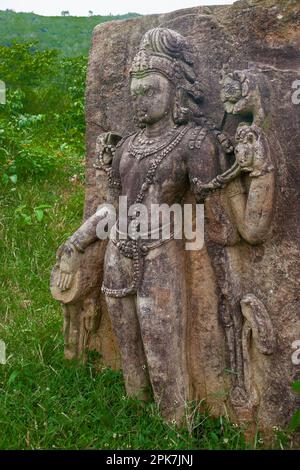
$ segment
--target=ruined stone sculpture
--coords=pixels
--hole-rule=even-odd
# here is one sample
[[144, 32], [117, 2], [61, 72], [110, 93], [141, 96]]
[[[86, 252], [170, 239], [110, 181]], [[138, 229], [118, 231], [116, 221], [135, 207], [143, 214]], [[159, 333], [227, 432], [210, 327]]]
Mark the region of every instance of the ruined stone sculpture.
[[[286, 424], [298, 404], [290, 384], [299, 377], [299, 367], [292, 361], [293, 345], [300, 338], [299, 307], [299, 171], [298, 167], [300, 112], [291, 97], [299, 76], [296, 59], [300, 45], [300, 38], [296, 35], [297, 8], [272, 0], [274, 9], [253, 0], [224, 7], [200, 7], [179, 12], [99, 25], [94, 32], [88, 73], [86, 110], [87, 130], [86, 190], [84, 223], [59, 250], [51, 281], [52, 295], [62, 303], [65, 317], [65, 356], [85, 360], [89, 350], [98, 350], [100, 364], [123, 369], [127, 393], [147, 400], [150, 385], [165, 420], [181, 422], [188, 399], [205, 400], [214, 415], [228, 413], [234, 422], [248, 422], [262, 430]], [[199, 250], [185, 250], [185, 240], [176, 237], [175, 225], [170, 224], [168, 239], [154, 238], [146, 240], [123, 238], [124, 226], [111, 226], [112, 207], [118, 209], [119, 195], [128, 196], [128, 227], [140, 229], [142, 205], [149, 209], [152, 203], [204, 204], [205, 245]], [[110, 234], [109, 241], [97, 237], [103, 228], [105, 220]]]
[[[228, 245], [235, 245], [241, 239], [252, 245], [262, 244], [270, 234], [274, 211], [275, 183], [275, 170], [272, 160], [268, 140], [263, 131], [264, 124], [266, 117], [266, 103], [262, 104], [261, 97], [267, 94], [267, 85], [259, 70], [237, 71], [223, 76], [221, 94], [225, 112], [241, 116], [242, 120], [236, 129], [234, 151], [236, 162], [240, 169], [240, 173], [237, 178], [229, 183], [225, 191], [226, 195], [229, 218], [236, 230], [237, 239]], [[258, 345], [258, 350], [263, 354], [271, 354], [274, 348], [275, 340], [271, 322], [267, 310], [261, 302], [253, 293], [243, 292], [241, 285], [242, 277], [233, 266], [231, 253], [226, 247], [223, 251], [223, 265], [218, 264], [217, 273], [218, 281], [221, 291], [227, 293], [222, 296], [220, 309], [223, 313], [229, 355], [229, 359], [232, 375], [231, 402], [239, 411], [239, 415], [253, 422], [256, 417], [255, 412], [259, 402], [259, 397], [255, 389], [255, 376], [250, 371], [252, 366], [249, 356], [251, 337], [250, 331], [256, 331], [252, 338]], [[266, 348], [261, 345], [265, 340]], [[246, 316], [245, 312], [252, 312]], [[229, 243], [224, 241], [225, 246]]]
[[[127, 196], [129, 206], [137, 206], [136, 213], [130, 216], [132, 224], [139, 213], [139, 204], [144, 203], [150, 212], [153, 204], [166, 204], [170, 207], [175, 203], [182, 201], [189, 185], [198, 200], [204, 201], [203, 188], [214, 190], [216, 185], [210, 183], [218, 173], [218, 139], [206, 126], [196, 126], [193, 109], [199, 105], [200, 91], [193, 69], [192, 57], [187, 41], [175, 31], [159, 28], [146, 32], [131, 68], [131, 91], [136, 119], [142, 130], [121, 140], [116, 146], [105, 143], [100, 152], [100, 164], [109, 177], [109, 194], [107, 202], [118, 208], [118, 196]], [[185, 337], [186, 333], [186, 288], [183, 241], [175, 239], [173, 225], [168, 239], [153, 239], [151, 232], [145, 238], [134, 239], [128, 235], [125, 240], [120, 238], [120, 223], [117, 224], [106, 249], [102, 290], [105, 295], [111, 321], [118, 340], [127, 392], [144, 398], [150, 383], [164, 418], [169, 420], [182, 418], [189, 395]], [[91, 244], [97, 242], [96, 228], [99, 221], [108, 214], [106, 205], [89, 219], [60, 249], [58, 255], [59, 260], [57, 286], [63, 292], [69, 290], [78, 270], [80, 254]], [[238, 173], [238, 164], [217, 179], [217, 187], [221, 187]], [[70, 315], [79, 316], [78, 312], [72, 313], [72, 307], [65, 307]], [[103, 142], [109, 136], [100, 136], [99, 143]]]

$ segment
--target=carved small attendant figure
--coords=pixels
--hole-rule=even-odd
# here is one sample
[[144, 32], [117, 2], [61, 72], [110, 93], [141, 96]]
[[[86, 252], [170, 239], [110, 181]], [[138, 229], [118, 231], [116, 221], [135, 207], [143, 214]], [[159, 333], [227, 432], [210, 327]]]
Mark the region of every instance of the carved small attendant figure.
[[[174, 31], [161, 27], [146, 32], [139, 51], [132, 64], [130, 88], [136, 121], [142, 130], [118, 142], [111, 163], [100, 158], [100, 163], [109, 176], [109, 191], [107, 202], [118, 208], [119, 196], [127, 196], [128, 207], [144, 204], [149, 214], [153, 205], [181, 203], [187, 190], [192, 189], [196, 197], [203, 200], [201, 189], [218, 174], [218, 158], [219, 144], [216, 133], [195, 124], [194, 111], [198, 109], [201, 93], [194, 73], [191, 52], [186, 39]], [[118, 341], [127, 393], [146, 399], [148, 387], [152, 386], [155, 398], [165, 419], [180, 421], [184, 415], [184, 407], [189, 396], [189, 388], [186, 357], [186, 305], [184, 240], [174, 238], [174, 227], [170, 225], [170, 237], [155, 239], [150, 234], [141, 240], [128, 236], [122, 239], [122, 231], [119, 221], [111, 232], [105, 256], [103, 285], [102, 290], [106, 297], [110, 319]], [[74, 259], [89, 246], [97, 241], [96, 227], [100, 219], [106, 216], [108, 209], [103, 208], [84, 223], [64, 245], [59, 255], [66, 253], [61, 259], [58, 287], [67, 291], [73, 283], [70, 273], [75, 265]], [[128, 218], [132, 224], [137, 221], [138, 210]], [[217, 182], [218, 188], [227, 180], [228, 174], [225, 179]], [[69, 256], [70, 268], [65, 266]]]
[[[240, 238], [251, 245], [263, 243], [268, 237], [271, 229], [274, 210], [275, 188], [275, 172], [272, 162], [268, 139], [263, 129], [268, 129], [270, 91], [264, 75], [260, 69], [253, 68], [245, 70], [239, 70], [223, 75], [221, 97], [227, 117], [231, 114], [248, 122], [240, 122], [235, 137], [235, 157], [240, 173], [237, 178], [230, 182], [224, 192], [223, 207], [218, 207], [219, 213], [228, 215], [227, 232], [231, 237], [217, 237], [213, 233], [215, 243], [220, 243], [219, 249], [214, 248], [210, 251], [216, 273], [216, 277], [219, 290], [219, 308], [225, 331], [230, 370], [234, 372], [231, 376], [230, 400], [240, 418], [255, 419], [255, 409], [259, 400], [256, 388], [255, 371], [250, 359], [253, 343], [258, 354], [271, 354], [274, 347], [274, 335], [272, 331], [272, 324], [267, 309], [257, 295], [259, 290], [255, 288], [255, 280], [251, 278], [251, 293], [242, 276], [250, 277], [251, 261], [243, 256], [242, 246], [238, 244]], [[247, 249], [248, 254], [254, 252]], [[265, 334], [269, 339], [265, 341]]]
[[[237, 264], [232, 251], [220, 247], [217, 260], [212, 257], [220, 290], [220, 301], [219, 306], [225, 329], [229, 358], [230, 368], [234, 373], [231, 378], [231, 387], [230, 398], [232, 403], [238, 411], [240, 418], [254, 419], [253, 411], [258, 401], [253, 369], [250, 359], [251, 344], [254, 342], [258, 352], [264, 355], [271, 354], [274, 346], [274, 336], [270, 319], [266, 308], [254, 293], [245, 292], [241, 286], [240, 271], [236, 268]], [[240, 170], [240, 175], [228, 184], [225, 190], [232, 226], [236, 228], [241, 238], [251, 245], [263, 243], [269, 235], [274, 211], [275, 183], [275, 173], [271, 158], [268, 141], [262, 129], [255, 124], [241, 123], [237, 129], [235, 137], [235, 151], [236, 163]], [[268, 340], [264, 339], [268, 332]], [[252, 281], [252, 290], [255, 282]]]
[[229, 183], [227, 193], [230, 199], [230, 204], [238, 231], [244, 240], [251, 244], [261, 243], [265, 240], [270, 228], [273, 212], [274, 200], [275, 182], [274, 167], [271, 160], [269, 146], [266, 138], [262, 130], [254, 124], [250, 126], [242, 123], [238, 128], [236, 134], [236, 141], [235, 154], [237, 162], [241, 169], [242, 174], [248, 175], [244, 181], [239, 178]]
[[[235, 225], [242, 239], [252, 245], [263, 243], [269, 234], [274, 210], [275, 180], [274, 167], [272, 163], [268, 141], [261, 128], [254, 124], [250, 125], [242, 123], [237, 129], [235, 138], [236, 142], [235, 151], [236, 160], [241, 170], [241, 176], [229, 183], [226, 192]], [[251, 335], [246, 334], [246, 329], [254, 331], [253, 340], [262, 354], [269, 354], [272, 349], [271, 345], [264, 351], [260, 344], [265, 344], [264, 335], [268, 332], [270, 343], [274, 343], [271, 323], [267, 311], [262, 303], [255, 295], [248, 292], [244, 295], [239, 289], [238, 273], [230, 273], [230, 263], [228, 264], [226, 278], [232, 280], [229, 304], [235, 330], [234, 335], [231, 330], [233, 326], [227, 328], [228, 344], [235, 336], [234, 343], [235, 357], [231, 352], [231, 367], [236, 370], [237, 375], [234, 379], [235, 384], [231, 392], [231, 401], [236, 406], [244, 405], [252, 414], [252, 406], [256, 406], [258, 397], [255, 387], [249, 356], [250, 341]], [[248, 312], [246, 318], [244, 312]], [[240, 295], [240, 299], [235, 297]], [[242, 315], [239, 314], [241, 308]]]

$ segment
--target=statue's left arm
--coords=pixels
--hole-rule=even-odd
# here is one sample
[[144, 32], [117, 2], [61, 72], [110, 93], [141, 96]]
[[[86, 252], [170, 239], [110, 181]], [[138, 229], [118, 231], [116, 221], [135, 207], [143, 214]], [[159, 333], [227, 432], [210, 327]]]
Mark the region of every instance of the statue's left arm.
[[214, 134], [210, 131], [204, 128], [194, 128], [189, 134], [190, 141], [188, 142], [187, 167], [191, 191], [193, 192], [198, 203], [203, 203], [207, 197], [219, 189], [226, 187], [230, 181], [232, 181], [240, 174], [241, 169], [237, 161], [226, 171], [222, 172], [220, 168], [220, 162], [222, 149]]
[[189, 140], [187, 144], [188, 150], [186, 160], [188, 177], [191, 190], [194, 194], [197, 202], [202, 203], [209, 194], [215, 189], [211, 187], [211, 183], [218, 173], [218, 148], [213, 135], [206, 128], [194, 128], [188, 135]]

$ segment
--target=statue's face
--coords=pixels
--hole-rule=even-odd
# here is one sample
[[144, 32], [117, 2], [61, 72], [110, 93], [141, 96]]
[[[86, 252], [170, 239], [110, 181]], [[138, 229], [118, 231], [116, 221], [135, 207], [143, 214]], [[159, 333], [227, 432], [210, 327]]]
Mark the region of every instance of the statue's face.
[[159, 121], [164, 117], [172, 113], [173, 103], [175, 92], [174, 87], [167, 78], [157, 73], [150, 73], [142, 78], [132, 77], [130, 89], [133, 102], [134, 113], [140, 125], [150, 125]]

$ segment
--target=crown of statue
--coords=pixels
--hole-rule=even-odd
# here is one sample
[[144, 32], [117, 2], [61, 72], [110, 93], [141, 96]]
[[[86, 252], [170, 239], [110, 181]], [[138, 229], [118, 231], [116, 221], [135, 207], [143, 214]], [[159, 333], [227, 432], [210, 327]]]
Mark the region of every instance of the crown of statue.
[[141, 77], [145, 75], [150, 72], [155, 72], [159, 73], [163, 75], [167, 78], [172, 81], [182, 78], [182, 72], [177, 60], [163, 55], [162, 54], [152, 53], [144, 49], [141, 49], [134, 58], [130, 71], [130, 75]]
[[186, 39], [175, 31], [165, 28], [155, 28], [146, 32], [142, 39], [139, 50], [133, 60], [130, 72], [130, 76], [142, 77], [151, 72], [160, 73], [176, 85], [181, 87], [193, 94], [196, 97], [201, 95], [201, 91], [194, 72], [191, 48]]

